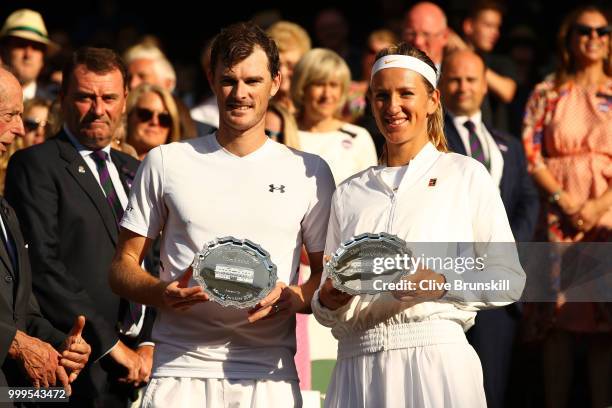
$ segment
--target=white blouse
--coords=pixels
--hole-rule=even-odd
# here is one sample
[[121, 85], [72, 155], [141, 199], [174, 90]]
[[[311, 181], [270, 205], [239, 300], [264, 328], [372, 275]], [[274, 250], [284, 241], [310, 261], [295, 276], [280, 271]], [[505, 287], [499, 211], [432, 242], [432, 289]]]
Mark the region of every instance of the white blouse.
[[[332, 255], [343, 242], [358, 234], [386, 232], [395, 235], [409, 243], [488, 243], [492, 242], [513, 243], [514, 239], [498, 189], [484, 166], [472, 158], [454, 153], [441, 153], [429, 142], [410, 162], [397, 190], [393, 191], [381, 177], [382, 167], [373, 167], [353, 176], [339, 186], [333, 196], [325, 254]], [[488, 294], [450, 290], [438, 301], [398, 301], [389, 293], [356, 296], [346, 305], [334, 311], [324, 308], [319, 301], [319, 289], [312, 299], [313, 314], [320, 323], [332, 328], [332, 333], [339, 341], [339, 357], [342, 357], [343, 342], [351, 342], [351, 350], [344, 349], [345, 356], [377, 351], [388, 348], [400, 348], [412, 345], [416, 339], [407, 324], [448, 320], [458, 323], [464, 331], [473, 325], [477, 310], [509, 304], [519, 299], [525, 282], [525, 276], [513, 244], [504, 244], [504, 250], [514, 249], [504, 254], [505, 263], [488, 263], [478, 274], [497, 279], [509, 279], [512, 283], [511, 289], [492, 297]], [[425, 251], [447, 251], [437, 256], [457, 254], [457, 245], [422, 245]], [[482, 249], [480, 244], [470, 245], [477, 256]], [[321, 284], [328, 278], [324, 272]]]

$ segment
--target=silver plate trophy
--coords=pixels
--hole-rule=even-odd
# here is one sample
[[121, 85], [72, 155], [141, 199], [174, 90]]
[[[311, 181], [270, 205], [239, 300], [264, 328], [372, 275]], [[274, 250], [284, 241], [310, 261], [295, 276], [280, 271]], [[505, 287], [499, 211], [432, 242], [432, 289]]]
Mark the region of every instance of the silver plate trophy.
[[384, 232], [376, 234], [368, 233], [360, 234], [341, 244], [340, 248], [335, 252], [325, 266], [335, 288], [351, 295], [368, 294], [376, 294], [382, 291], [374, 287], [375, 281], [387, 283], [396, 282], [409, 271], [393, 267], [375, 273], [375, 259], [386, 259], [406, 256], [411, 257], [412, 253], [403, 240], [393, 235]]
[[210, 297], [214, 301], [224, 306], [231, 306], [239, 308], [251, 308], [261, 301], [275, 286], [277, 278], [277, 267], [271, 260], [269, 253], [260, 246], [246, 239], [242, 240], [230, 236], [216, 239], [209, 243], [205, 244], [201, 251], [196, 253], [192, 266], [194, 279]]

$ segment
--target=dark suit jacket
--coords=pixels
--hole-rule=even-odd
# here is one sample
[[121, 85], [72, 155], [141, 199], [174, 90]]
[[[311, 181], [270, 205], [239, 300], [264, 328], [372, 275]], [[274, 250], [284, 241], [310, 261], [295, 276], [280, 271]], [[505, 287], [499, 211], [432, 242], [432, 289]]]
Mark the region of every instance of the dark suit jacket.
[[0, 214], [3, 220], [7, 233], [13, 242], [17, 260], [17, 271], [13, 266], [4, 243], [0, 241], [0, 364], [2, 364], [2, 370], [0, 374], [0, 386], [30, 386], [21, 375], [18, 367], [13, 360], [6, 356], [17, 330], [20, 330], [31, 336], [38, 338], [51, 344], [55, 347], [59, 347], [66, 335], [53, 327], [49, 321], [41, 316], [35, 297], [32, 293], [32, 278], [28, 256], [28, 252], [14, 211], [2, 197], [0, 197]]
[[[72, 326], [76, 315], [83, 314], [87, 318], [82, 337], [92, 346], [91, 362], [95, 361], [114, 346], [120, 337], [130, 347], [150, 338], [142, 338], [143, 334], [150, 336], [154, 313], [149, 308], [140, 339], [127, 339], [118, 335], [118, 325], [128, 307], [120, 307], [126, 302], [112, 292], [108, 283], [108, 273], [118, 239], [119, 229], [110, 206], [89, 167], [63, 130], [57, 136], [41, 144], [16, 152], [9, 161], [5, 190], [6, 198], [13, 206], [21, 222], [24, 236], [30, 247], [34, 291], [43, 313], [56, 328], [67, 332]], [[80, 375], [71, 398], [78, 405], [121, 406], [132, 388], [116, 388], [116, 379], [124, 375], [123, 368], [115, 363], [108, 355], [97, 364], [91, 365]], [[113, 150], [110, 157], [117, 169], [125, 191], [128, 192], [139, 164], [137, 160], [126, 154]]]
[[[500, 183], [500, 193], [515, 239], [520, 242], [531, 241], [535, 230], [539, 207], [539, 199], [537, 191], [530, 176], [527, 171], [526, 161], [523, 148], [516, 138], [509, 136], [487, 126], [487, 129], [500, 149], [504, 162], [502, 177]], [[450, 116], [445, 114], [445, 134], [451, 151], [465, 155], [467, 154], [465, 148], [457, 130]]]

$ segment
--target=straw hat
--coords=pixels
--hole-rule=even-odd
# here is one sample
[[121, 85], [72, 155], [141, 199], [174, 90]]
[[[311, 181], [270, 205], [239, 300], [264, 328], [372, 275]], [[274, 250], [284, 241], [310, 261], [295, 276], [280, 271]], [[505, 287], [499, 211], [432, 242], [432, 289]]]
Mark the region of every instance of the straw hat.
[[0, 39], [7, 37], [16, 37], [47, 45], [47, 51], [55, 51], [60, 47], [48, 38], [48, 33], [42, 17], [38, 12], [28, 9], [21, 9], [15, 11], [8, 16], [0, 33]]

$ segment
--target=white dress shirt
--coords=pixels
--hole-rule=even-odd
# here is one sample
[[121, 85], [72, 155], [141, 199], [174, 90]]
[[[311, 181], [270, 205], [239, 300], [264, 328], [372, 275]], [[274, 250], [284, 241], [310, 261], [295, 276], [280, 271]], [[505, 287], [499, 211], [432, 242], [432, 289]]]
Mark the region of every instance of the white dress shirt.
[[[113, 186], [116, 192], [122, 206], [122, 208], [126, 208], [128, 202], [128, 198], [126, 192], [123, 187], [118, 171], [110, 156], [111, 154], [111, 147], [110, 144], [101, 149], [107, 153], [107, 165]], [[94, 151], [82, 145], [65, 125], [64, 130], [68, 136], [71, 142], [75, 147], [86, 163], [100, 186], [102, 192], [106, 195], [100, 183], [99, 175], [96, 163], [91, 156]]]
[[23, 101], [26, 101], [32, 99], [36, 96], [37, 85], [36, 81], [34, 81], [22, 88], [23, 97]]

